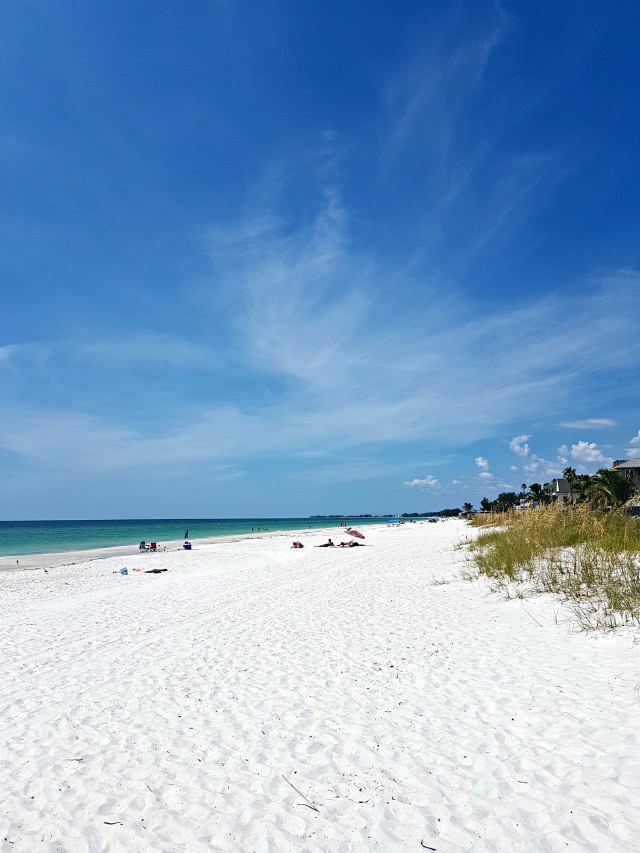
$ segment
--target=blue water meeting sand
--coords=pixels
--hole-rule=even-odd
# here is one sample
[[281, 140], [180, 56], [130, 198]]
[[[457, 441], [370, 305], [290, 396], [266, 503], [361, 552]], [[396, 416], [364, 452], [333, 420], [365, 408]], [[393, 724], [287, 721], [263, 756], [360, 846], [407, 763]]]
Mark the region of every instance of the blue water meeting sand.
[[55, 553], [123, 545], [135, 545], [142, 541], [176, 541], [182, 539], [188, 528], [189, 539], [245, 534], [264, 530], [281, 531], [309, 528], [337, 527], [343, 522], [357, 526], [381, 522], [380, 518], [303, 518], [204, 519], [154, 519], [98, 520], [18, 521], [0, 521], [0, 556]]

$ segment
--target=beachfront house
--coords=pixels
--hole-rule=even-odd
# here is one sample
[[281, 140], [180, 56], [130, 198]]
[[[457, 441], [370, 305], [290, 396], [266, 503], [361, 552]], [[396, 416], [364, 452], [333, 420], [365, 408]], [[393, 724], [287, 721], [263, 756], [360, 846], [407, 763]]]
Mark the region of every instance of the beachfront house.
[[[550, 484], [550, 489], [549, 493], [552, 500], [560, 500], [569, 499], [570, 495], [570, 490], [568, 482], [561, 478], [553, 479]], [[576, 488], [574, 483], [574, 495], [576, 492]]]
[[627, 479], [631, 479], [635, 490], [640, 489], [640, 458], [636, 457], [628, 460], [616, 460], [610, 470], [618, 472], [622, 476]]

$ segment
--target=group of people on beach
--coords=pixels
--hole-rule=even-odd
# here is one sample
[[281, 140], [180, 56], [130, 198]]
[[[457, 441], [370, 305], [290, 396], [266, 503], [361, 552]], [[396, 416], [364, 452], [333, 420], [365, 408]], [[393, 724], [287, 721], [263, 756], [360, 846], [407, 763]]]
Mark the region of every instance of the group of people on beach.
[[[341, 542], [337, 545], [329, 538], [328, 542], [323, 544], [314, 546], [315, 547], [336, 547], [340, 548], [351, 547], [358, 547], [362, 545], [362, 543], [352, 540], [348, 542]], [[293, 547], [303, 547], [302, 543], [294, 543]]]

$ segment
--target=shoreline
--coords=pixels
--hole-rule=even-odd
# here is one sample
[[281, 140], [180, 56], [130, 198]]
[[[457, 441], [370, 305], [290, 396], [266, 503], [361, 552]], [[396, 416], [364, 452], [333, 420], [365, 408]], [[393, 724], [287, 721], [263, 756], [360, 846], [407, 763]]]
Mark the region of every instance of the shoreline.
[[[57, 568], [111, 558], [140, 556], [142, 558], [157, 556], [157, 554], [183, 551], [182, 544], [184, 539], [157, 541], [158, 552], [139, 552], [139, 545], [121, 545], [98, 548], [36, 554], [0, 556], [0, 573]], [[253, 539], [261, 539], [282, 536], [302, 537], [310, 534], [335, 535], [336, 526], [266, 531], [189, 539], [195, 551], [200, 546], [219, 543], [223, 544]], [[378, 529], [385, 524], [368, 523], [367, 528]], [[337, 527], [338, 531], [344, 533], [345, 528]]]

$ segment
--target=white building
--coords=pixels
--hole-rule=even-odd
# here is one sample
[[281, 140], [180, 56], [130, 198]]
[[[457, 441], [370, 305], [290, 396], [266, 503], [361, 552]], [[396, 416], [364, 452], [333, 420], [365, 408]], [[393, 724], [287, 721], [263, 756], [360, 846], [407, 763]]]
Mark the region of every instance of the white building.
[[[553, 479], [550, 484], [550, 496], [552, 500], [562, 500], [565, 498], [569, 499], [570, 495], [570, 490], [568, 482], [561, 478], [557, 479]], [[575, 496], [577, 491], [576, 488], [576, 484], [574, 483], [573, 491]]]

